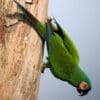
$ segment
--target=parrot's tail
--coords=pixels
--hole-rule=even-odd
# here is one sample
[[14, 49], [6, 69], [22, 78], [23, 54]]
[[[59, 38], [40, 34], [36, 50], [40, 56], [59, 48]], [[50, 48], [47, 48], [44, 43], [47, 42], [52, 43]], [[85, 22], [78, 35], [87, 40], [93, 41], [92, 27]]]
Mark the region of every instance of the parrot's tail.
[[34, 16], [30, 13], [28, 12], [30, 11], [28, 11], [20, 4], [15, 0], [14, 1], [17, 5], [18, 9], [22, 11], [26, 21], [35, 29], [38, 34], [39, 32], [40, 37], [44, 39], [45, 37], [45, 31], [46, 33], [45, 25], [41, 23], [38, 19], [34, 18], [36, 17]]

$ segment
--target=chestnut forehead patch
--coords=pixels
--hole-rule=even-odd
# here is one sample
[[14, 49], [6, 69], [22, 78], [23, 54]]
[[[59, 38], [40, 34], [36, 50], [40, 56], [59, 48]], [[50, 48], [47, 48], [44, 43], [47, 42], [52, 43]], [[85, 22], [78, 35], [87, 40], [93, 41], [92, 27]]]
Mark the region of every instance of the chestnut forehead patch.
[[79, 88], [82, 90], [87, 90], [88, 88], [88, 84], [87, 83], [83, 81], [83, 82], [80, 83]]

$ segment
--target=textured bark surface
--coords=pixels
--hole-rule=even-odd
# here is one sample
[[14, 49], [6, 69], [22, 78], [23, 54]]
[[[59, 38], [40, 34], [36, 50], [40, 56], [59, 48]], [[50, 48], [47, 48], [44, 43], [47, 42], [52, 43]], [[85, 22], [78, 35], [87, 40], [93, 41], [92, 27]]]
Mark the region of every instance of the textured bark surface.
[[[18, 11], [16, 5], [13, 1], [14, 0], [0, 0], [0, 100], [37, 100], [39, 85], [39, 81], [41, 73], [41, 68], [43, 52], [43, 45], [41, 40], [35, 31], [28, 25], [15, 19], [9, 19], [5, 17], [7, 13], [12, 14], [13, 14]], [[47, 12], [48, 0], [33, 0], [32, 4], [27, 4], [23, 1], [25, 0], [19, 0], [20, 3], [24, 6], [37, 18], [42, 22], [44, 23], [47, 17]]]

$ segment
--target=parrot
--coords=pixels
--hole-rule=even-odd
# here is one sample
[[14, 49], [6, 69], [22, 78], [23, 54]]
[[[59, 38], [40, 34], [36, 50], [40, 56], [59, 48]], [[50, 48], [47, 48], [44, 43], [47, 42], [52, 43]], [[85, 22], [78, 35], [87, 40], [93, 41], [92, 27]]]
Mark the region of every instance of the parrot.
[[[64, 30], [59, 24], [56, 20], [57, 19], [48, 18], [45, 24], [42, 23], [37, 19], [25, 8], [19, 3], [15, 0], [13, 1], [16, 3], [19, 10], [22, 11], [23, 14], [25, 19], [35, 30], [39, 35], [42, 39], [46, 41], [46, 43], [48, 54], [48, 59], [47, 57], [48, 62], [45, 64], [44, 65], [45, 67], [50, 69], [51, 73], [58, 79], [59, 79], [68, 83], [74, 87], [75, 87], [79, 94], [82, 96], [86, 95], [92, 88], [92, 84], [90, 79], [87, 74], [83, 71], [79, 64], [80, 60], [78, 51], [75, 45], [69, 36], [67, 32], [64, 31]], [[54, 24], [53, 22], [54, 20]]]

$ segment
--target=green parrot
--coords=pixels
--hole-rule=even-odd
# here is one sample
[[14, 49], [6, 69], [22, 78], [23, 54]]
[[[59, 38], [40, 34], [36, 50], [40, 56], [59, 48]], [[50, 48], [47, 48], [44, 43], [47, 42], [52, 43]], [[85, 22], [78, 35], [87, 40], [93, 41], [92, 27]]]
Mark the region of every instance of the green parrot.
[[92, 87], [91, 82], [89, 78], [85, 72], [80, 68], [79, 61], [79, 56], [78, 51], [74, 44], [68, 35], [62, 28], [54, 18], [54, 22], [53, 24], [52, 21], [53, 19], [48, 19], [46, 23], [47, 24], [43, 24], [39, 21], [31, 14], [21, 5], [16, 1], [14, 0], [18, 7], [18, 9], [22, 11], [25, 19], [36, 31], [40, 36], [43, 40], [46, 40], [46, 42], [48, 53], [48, 61], [45, 65], [45, 67], [50, 68], [51, 71], [54, 76], [59, 79], [67, 82], [73, 86], [77, 89], [80, 95], [81, 96], [85, 95], [90, 91]]

